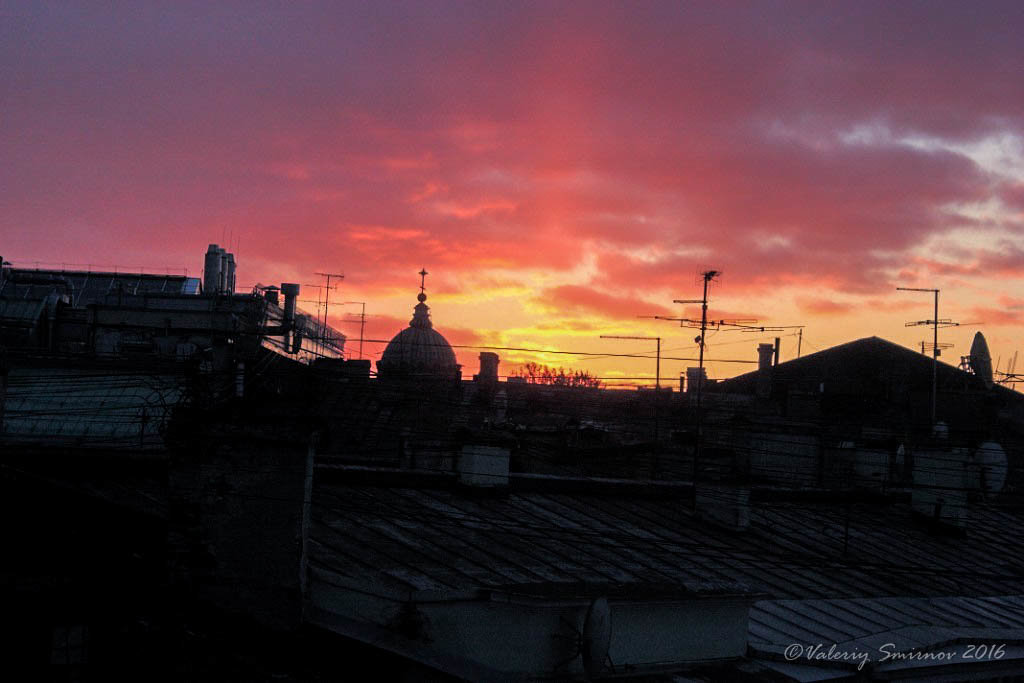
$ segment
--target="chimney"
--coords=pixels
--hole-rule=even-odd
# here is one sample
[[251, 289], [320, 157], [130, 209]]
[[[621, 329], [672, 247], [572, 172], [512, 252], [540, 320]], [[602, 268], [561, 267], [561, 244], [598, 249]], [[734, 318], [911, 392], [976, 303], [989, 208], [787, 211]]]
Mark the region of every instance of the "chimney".
[[219, 248], [219, 274], [218, 283], [219, 281], [218, 293], [222, 293], [226, 291], [227, 287], [228, 268], [227, 253], [224, 248]]
[[288, 353], [295, 354], [301, 350], [301, 333], [297, 330], [296, 309], [296, 303], [300, 290], [300, 285], [295, 283], [282, 283], [281, 291], [285, 298], [282, 326], [285, 336], [286, 349]]
[[759, 398], [767, 398], [771, 395], [772, 366], [773, 358], [775, 351], [773, 344], [767, 343], [761, 343], [758, 347], [758, 373], [756, 385], [756, 393]]
[[214, 295], [220, 293], [220, 247], [216, 244], [210, 244], [206, 253], [204, 261], [204, 270], [203, 289], [205, 294], [210, 295]]
[[295, 323], [296, 305], [297, 297], [300, 292], [300, 285], [295, 283], [282, 283], [280, 290], [285, 297], [283, 326], [289, 328], [293, 327]]
[[957, 447], [937, 443], [931, 447], [916, 449], [913, 456], [913, 487], [911, 491], [912, 511], [948, 529], [966, 530], [970, 523], [970, 495], [978, 489], [976, 475], [972, 482], [972, 470], [976, 471], [975, 459], [967, 448]]
[[480, 370], [478, 375], [474, 376], [474, 380], [480, 383], [495, 384], [498, 382], [498, 367], [500, 360], [498, 354], [491, 352], [481, 352], [479, 356], [480, 364]]
[[688, 367], [686, 370], [686, 393], [695, 395], [697, 389], [698, 383], [702, 380], [706, 388], [707, 384], [707, 374], [705, 369], [694, 367]]
[[226, 282], [225, 291], [229, 294], [234, 294], [235, 290], [235, 273], [236, 265], [234, 256], [231, 252], [226, 254], [227, 264]]
[[274, 286], [270, 286], [265, 288], [264, 292], [264, 296], [267, 301], [276, 306], [280, 305], [279, 304], [279, 296], [280, 288]]

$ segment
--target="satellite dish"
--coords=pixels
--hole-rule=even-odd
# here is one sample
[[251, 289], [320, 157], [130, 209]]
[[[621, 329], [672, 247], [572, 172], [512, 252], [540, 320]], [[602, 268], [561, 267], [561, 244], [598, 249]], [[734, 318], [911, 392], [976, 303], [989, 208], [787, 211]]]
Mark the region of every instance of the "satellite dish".
[[593, 677], [603, 672], [607, 661], [610, 644], [611, 631], [610, 607], [606, 598], [600, 597], [593, 600], [588, 608], [583, 625], [581, 643], [581, 655], [584, 669], [588, 677]]
[[973, 373], [981, 379], [987, 389], [991, 389], [993, 385], [993, 371], [990, 354], [987, 343], [982, 333], [978, 331], [975, 336], [969, 353], [970, 365]]
[[980, 477], [980, 486], [983, 493], [988, 494], [995, 494], [1002, 490], [1006, 481], [1008, 469], [1008, 460], [1003, 448], [996, 442], [984, 442], [975, 452], [975, 461], [979, 469]]

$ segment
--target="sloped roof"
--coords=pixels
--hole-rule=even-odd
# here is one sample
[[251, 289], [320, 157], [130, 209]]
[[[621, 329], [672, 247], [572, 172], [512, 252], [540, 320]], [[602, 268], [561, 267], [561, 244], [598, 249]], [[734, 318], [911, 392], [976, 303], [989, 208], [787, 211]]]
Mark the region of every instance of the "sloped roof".
[[47, 269], [34, 270], [26, 269], [11, 269], [0, 287], [0, 295], [6, 298], [39, 299], [54, 291], [69, 294], [73, 306], [84, 306], [91, 303], [102, 303], [119, 293], [126, 295], [158, 294], [195, 295], [199, 293], [199, 279], [183, 275], [78, 271]]
[[[1024, 657], [1024, 595], [985, 597], [895, 598], [764, 601], [757, 602], [750, 610], [748, 633], [752, 654], [760, 664], [800, 680], [825, 680], [864, 670], [955, 665], [979, 667], [990, 665], [999, 666]], [[914, 653], [921, 654], [943, 652], [941, 659], [926, 657], [887, 660], [887, 653]], [[991, 650], [1001, 644], [1001, 654], [993, 656]], [[984, 648], [966, 649], [971, 642]]]
[[[778, 598], [807, 598], [1024, 594], [1024, 577], [1017, 550], [1024, 545], [1024, 529], [1020, 511], [979, 507], [971, 511], [975, 521], [965, 538], [936, 537], [917, 524], [907, 504], [835, 506], [823, 503], [764, 502], [751, 507], [752, 528], [744, 533], [728, 533], [692, 514], [690, 501], [667, 485], [651, 485], [630, 495], [525, 489], [518, 485], [530, 478], [513, 476], [513, 489], [503, 496], [476, 496], [425, 481], [423, 486], [389, 486], [320, 481], [315, 489], [310, 554], [313, 567], [402, 591], [463, 589], [543, 582], [645, 584], [735, 584]], [[843, 549], [847, 518], [849, 525], [846, 556]]]
[[[866, 385], [879, 376], [898, 377], [908, 383], [930, 386], [933, 361], [931, 357], [876, 336], [872, 336], [852, 341], [781, 363], [772, 368], [773, 381], [827, 381], [838, 378], [848, 381], [860, 380]], [[973, 389], [985, 390], [981, 379], [940, 360], [938, 364], [939, 384], [954, 382]], [[711, 391], [750, 393], [755, 392], [759, 371], [751, 371], [719, 382], [711, 387]]]
[[65, 442], [92, 447], [155, 446], [163, 444], [161, 432], [174, 405], [180, 400], [183, 388], [180, 378], [165, 375], [126, 371], [114, 372], [107, 369], [18, 367], [9, 371], [0, 429], [5, 438], [23, 441]]

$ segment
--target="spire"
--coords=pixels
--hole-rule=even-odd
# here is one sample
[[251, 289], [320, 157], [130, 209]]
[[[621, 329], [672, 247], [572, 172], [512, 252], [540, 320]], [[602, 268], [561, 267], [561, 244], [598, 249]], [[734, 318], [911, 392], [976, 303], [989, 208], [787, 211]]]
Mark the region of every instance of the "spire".
[[410, 323], [410, 327], [423, 328], [428, 329], [432, 328], [432, 323], [430, 319], [429, 308], [425, 303], [427, 296], [425, 293], [425, 278], [428, 273], [423, 267], [420, 272], [421, 278], [420, 292], [417, 297], [419, 303], [414, 307], [414, 315]]

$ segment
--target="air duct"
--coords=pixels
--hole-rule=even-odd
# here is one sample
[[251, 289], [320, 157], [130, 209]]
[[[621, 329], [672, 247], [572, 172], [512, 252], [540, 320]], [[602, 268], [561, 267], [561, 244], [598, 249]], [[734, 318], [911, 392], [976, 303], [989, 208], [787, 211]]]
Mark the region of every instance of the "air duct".
[[234, 256], [232, 253], [227, 253], [226, 256], [227, 268], [225, 288], [225, 292], [229, 294], [234, 294], [235, 290], [235, 278], [236, 264]]
[[221, 250], [217, 244], [210, 244], [206, 253], [204, 261], [204, 268], [203, 289], [205, 294], [210, 295], [214, 295], [220, 293], [220, 280]]
[[228, 264], [227, 253], [225, 249], [219, 248], [219, 254], [220, 258], [219, 263], [218, 293], [223, 293], [227, 290]]
[[288, 352], [293, 354], [297, 353], [301, 348], [301, 332], [297, 330], [296, 319], [296, 306], [297, 298], [300, 292], [300, 285], [295, 283], [282, 283], [281, 288], [281, 292], [284, 296], [285, 300], [282, 327], [284, 329], [287, 343], [290, 332], [291, 343], [288, 346]]

